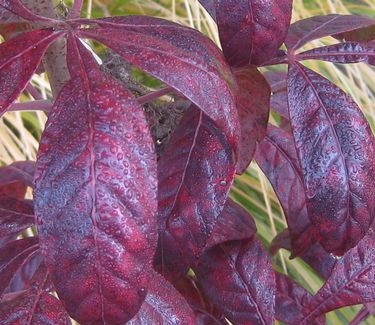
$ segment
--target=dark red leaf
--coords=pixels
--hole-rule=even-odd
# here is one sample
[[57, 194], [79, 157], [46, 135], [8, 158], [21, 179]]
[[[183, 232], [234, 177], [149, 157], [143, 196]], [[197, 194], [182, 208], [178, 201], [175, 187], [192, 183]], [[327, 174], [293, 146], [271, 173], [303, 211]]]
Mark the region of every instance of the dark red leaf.
[[256, 233], [256, 228], [255, 223], [253, 219], [246, 210], [229, 198], [228, 198], [223, 210], [218, 217], [217, 221], [207, 241], [205, 249], [211, 248], [215, 245], [234, 240], [240, 240], [248, 238], [252, 236]]
[[20, 182], [28, 186], [33, 187], [33, 180], [35, 168], [35, 161], [18, 161], [6, 166], [0, 168], [0, 186], [1, 186], [16, 182]]
[[44, 29], [42, 30], [36, 30], [24, 33], [5, 42], [0, 44], [0, 116], [2, 115], [23, 90], [37, 68], [45, 52], [49, 45], [63, 34], [62, 32], [57, 32], [52, 29]]
[[206, 251], [202, 256], [199, 264], [195, 271], [205, 293], [218, 309], [234, 324], [273, 324], [274, 320], [275, 278], [270, 259], [257, 238], [254, 236], [247, 240], [237, 241], [233, 241], [218, 245]]
[[292, 0], [269, 1], [257, 0], [216, 0], [216, 19], [218, 26], [220, 39], [224, 54], [231, 66], [245, 66], [250, 64], [259, 65], [267, 60], [277, 56], [279, 47], [283, 42], [287, 32], [290, 21], [292, 9]]
[[170, 249], [183, 255], [189, 263], [193, 263], [201, 254], [224, 206], [234, 175], [235, 170], [232, 151], [224, 135], [206, 115], [195, 107], [191, 107], [186, 113], [172, 137], [159, 161], [159, 221], [162, 232], [162, 249]]
[[357, 29], [351, 31], [333, 35], [333, 37], [342, 41], [366, 42], [369, 42], [375, 40], [375, 22], [373, 22], [373, 24], [369, 26]]
[[290, 235], [292, 256], [298, 256], [309, 248], [316, 240], [308, 214], [306, 207], [306, 198], [304, 190], [302, 174], [299, 164], [292, 136], [286, 131], [269, 125], [267, 135], [264, 140], [260, 142], [254, 158], [258, 164], [270, 181], [280, 202], [287, 220]]
[[124, 323], [137, 313], [147, 293], [157, 239], [156, 219], [157, 205], [157, 175], [156, 156], [153, 143], [143, 111], [131, 94], [119, 83], [101, 71], [91, 55], [77, 39], [69, 38], [68, 43], [68, 61], [72, 79], [66, 84], [58, 97], [50, 114], [40, 145], [35, 182], [35, 211], [38, 221], [38, 230], [42, 252], [59, 296], [70, 314], [82, 323], [104, 323], [113, 324]]
[[237, 162], [236, 171], [238, 174], [242, 174], [246, 169], [250, 163], [253, 157], [257, 143], [264, 138], [268, 121], [270, 102], [270, 88], [266, 80], [260, 72], [255, 68], [250, 68], [237, 71], [235, 75], [239, 88], [237, 99], [237, 106], [241, 130], [241, 138]]
[[307, 51], [301, 53], [296, 55], [296, 60], [300, 61], [313, 59], [318, 60], [322, 60], [337, 63], [346, 63], [367, 62], [371, 64], [375, 64], [375, 42], [371, 42], [366, 44], [363, 44], [355, 42], [346, 42], [317, 48]]
[[186, 301], [173, 286], [160, 275], [155, 272], [151, 281], [148, 292], [144, 302], [141, 308], [135, 317], [126, 324], [129, 325], [138, 325], [161, 324], [180, 324], [193, 325], [197, 324], [196, 321], [195, 314]]
[[7, 236], [11, 235], [15, 235], [33, 225], [35, 221], [33, 210], [33, 202], [28, 200], [6, 197], [0, 197], [0, 239]]
[[[101, 27], [94, 29], [84, 29], [79, 32], [81, 36], [94, 39], [106, 45], [130, 62], [179, 91], [194, 103], [218, 124], [221, 130], [227, 135], [229, 142], [233, 147], [237, 148], [239, 140], [239, 131], [237, 112], [235, 104], [234, 93], [236, 89], [236, 84], [231, 71], [221, 53], [214, 43], [197, 31], [165, 20], [149, 17], [127, 16], [129, 17], [115, 17], [93, 21]], [[90, 21], [82, 20], [82, 23], [90, 23]]]
[[27, 264], [29, 259], [35, 254], [39, 247], [38, 244], [38, 240], [35, 236], [22, 239], [12, 241], [0, 248], [0, 302], [2, 297], [5, 293], [9, 292], [13, 281], [20, 281], [16, 274], [16, 272]]
[[38, 270], [33, 279], [32, 287], [25, 291], [22, 291], [15, 295], [14, 299], [7, 300], [0, 303], [1, 324], [20, 324], [24, 325], [41, 324], [66, 325], [72, 325], [69, 317], [60, 301], [55, 297], [48, 293], [48, 276], [46, 268], [42, 265]]
[[9, 16], [13, 22], [17, 17], [22, 18], [26, 20], [37, 21], [53, 21], [55, 20], [45, 17], [41, 16], [33, 12], [29, 9], [25, 5], [21, 0], [0, 0], [0, 23], [8, 22]]
[[373, 183], [375, 176], [375, 148], [373, 135], [365, 118], [355, 102], [345, 93], [326, 79], [301, 65], [297, 63], [290, 66], [288, 78], [288, 98], [290, 118], [297, 151], [303, 174], [303, 179], [307, 202], [307, 208], [313, 228], [319, 236], [318, 240], [327, 251], [340, 256], [356, 244], [366, 234], [374, 217], [374, 199], [375, 195]]
[[[303, 304], [312, 296], [303, 288], [286, 276], [280, 273], [276, 273], [276, 319], [285, 323], [290, 324], [294, 322], [298, 316], [299, 313], [302, 309]], [[325, 325], [325, 318], [323, 315], [309, 324], [314, 325]]]
[[355, 30], [361, 28], [371, 26], [375, 24], [375, 20], [367, 17], [355, 15], [344, 15], [332, 14], [330, 15], [310, 17], [296, 22], [290, 25], [285, 42], [286, 46], [290, 49], [297, 49], [301, 47], [312, 40], [341, 33]]
[[302, 314], [294, 324], [302, 325], [309, 324], [317, 317], [332, 310], [346, 306], [375, 301], [375, 288], [374, 284], [375, 274], [375, 235], [372, 230], [357, 245], [346, 253], [342, 258], [338, 260], [331, 275], [327, 280], [322, 288], [318, 291], [316, 295], [304, 303]]
[[199, 0], [199, 1], [201, 4], [211, 16], [216, 22], [216, 11], [215, 4], [216, 0]]

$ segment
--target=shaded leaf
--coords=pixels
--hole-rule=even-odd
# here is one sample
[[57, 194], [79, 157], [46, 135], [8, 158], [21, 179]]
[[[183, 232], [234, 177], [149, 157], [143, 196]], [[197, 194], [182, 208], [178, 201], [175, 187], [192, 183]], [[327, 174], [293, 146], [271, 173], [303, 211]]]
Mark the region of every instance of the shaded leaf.
[[228, 198], [223, 210], [218, 217], [215, 225], [208, 239], [205, 249], [211, 248], [215, 245], [229, 241], [236, 240], [240, 240], [248, 238], [252, 236], [256, 233], [256, 228], [255, 223], [253, 219], [246, 210], [229, 198]]
[[215, 4], [216, 0], [199, 0], [199, 1], [201, 4], [211, 16], [216, 22], [216, 13]]
[[375, 245], [374, 247], [375, 235], [372, 230], [357, 245], [346, 253], [342, 258], [338, 260], [331, 275], [316, 295], [304, 303], [302, 314], [294, 324], [310, 324], [313, 319], [332, 310], [347, 306], [375, 301], [375, 288], [374, 284], [375, 274]]
[[[276, 272], [276, 319], [285, 323], [290, 324], [294, 322], [298, 316], [299, 313], [302, 309], [303, 305], [311, 296], [304, 288], [300, 286], [285, 275]], [[325, 318], [326, 317], [322, 316], [310, 323], [312, 325], [325, 324]]]
[[7, 236], [12, 235], [16, 235], [20, 232], [28, 228], [34, 224], [35, 220], [33, 210], [33, 202], [28, 200], [6, 197], [0, 197], [0, 239]]
[[159, 162], [159, 226], [162, 230], [161, 236], [162, 245], [161, 249], [166, 251], [171, 250], [169, 254], [162, 254], [168, 258], [173, 258], [177, 256], [186, 260], [186, 263], [194, 263], [202, 252], [224, 206], [234, 175], [235, 170], [232, 151], [224, 135], [205, 114], [193, 106], [185, 114], [182, 120], [172, 136]]
[[273, 324], [274, 320], [275, 279], [274, 274], [270, 260], [256, 236], [246, 240], [238, 241], [233, 241], [218, 245], [206, 251], [202, 256], [199, 264], [195, 270], [198, 278], [203, 288], [205, 293], [219, 310], [234, 324]]
[[236, 171], [238, 174], [242, 174], [246, 169], [252, 160], [255, 150], [257, 142], [263, 139], [266, 133], [266, 129], [268, 120], [270, 103], [270, 89], [266, 80], [260, 72], [255, 68], [249, 68], [237, 71], [235, 75], [239, 88], [237, 99], [237, 105], [238, 113], [241, 129], [241, 138], [237, 162]]
[[303, 183], [303, 178], [293, 140], [292, 136], [286, 131], [269, 125], [265, 139], [259, 143], [255, 156], [256, 161], [271, 183], [280, 202], [287, 220], [291, 243], [291, 248], [292, 256], [298, 256], [308, 249], [316, 240], [316, 236], [313, 230], [306, 207], [306, 198]]
[[48, 293], [48, 274], [46, 268], [42, 265], [38, 270], [33, 279], [31, 288], [16, 295], [14, 299], [9, 300], [0, 303], [0, 311], [1, 317], [0, 324], [43, 324], [66, 325], [72, 325], [69, 316], [61, 303], [57, 298]]
[[373, 135], [365, 118], [355, 102], [346, 94], [326, 79], [297, 63], [289, 66], [288, 87], [288, 100], [291, 123], [298, 155], [303, 174], [303, 179], [307, 202], [307, 208], [313, 228], [320, 238], [318, 240], [327, 252], [331, 252], [337, 255], [341, 255], [356, 244], [366, 234], [374, 217], [374, 191], [373, 182], [375, 175], [375, 149]]
[[229, 143], [236, 148], [239, 140], [238, 128], [238, 119], [234, 96], [236, 85], [233, 75], [222, 54], [213, 42], [195, 30], [165, 20], [149, 17], [130, 16], [126, 17], [115, 17], [96, 20], [92, 21], [82, 20], [82, 23], [95, 23], [101, 27], [78, 31], [80, 36], [94, 39], [109, 47], [128, 61], [177, 90], [190, 100], [206, 113], [210, 118], [214, 120], [223, 132], [227, 135]]
[[169, 325], [180, 324], [193, 325], [197, 324], [194, 313], [187, 302], [175, 288], [159, 274], [154, 273], [146, 298], [141, 308], [135, 317], [126, 324], [129, 325], [138, 325], [161, 324]]
[[16, 274], [18, 270], [28, 263], [29, 258], [30, 258], [35, 254], [39, 247], [38, 244], [38, 240], [35, 236], [22, 239], [16, 240], [9, 242], [2, 247], [0, 247], [0, 275], [1, 273], [0, 282], [0, 302], [2, 297], [5, 293], [9, 292], [13, 281], [19, 281]]
[[355, 30], [361, 28], [371, 26], [375, 24], [375, 20], [367, 17], [355, 15], [345, 15], [332, 14], [328, 15], [310, 17], [296, 22], [290, 25], [285, 42], [286, 46], [290, 49], [297, 49], [301, 47], [312, 40], [341, 33]]
[[35, 161], [18, 161], [6, 166], [0, 168], [0, 186], [1, 186], [16, 182], [20, 182], [28, 186], [33, 187], [33, 180], [35, 168]]
[[99, 323], [118, 324], [131, 319], [138, 311], [147, 293], [152, 265], [152, 258], [156, 247], [157, 177], [156, 156], [144, 113], [130, 93], [116, 81], [101, 71], [91, 55], [78, 39], [68, 38], [68, 59], [71, 79], [64, 87], [57, 99], [51, 112], [41, 139], [35, 179], [35, 210], [41, 249], [58, 294], [71, 316], [83, 323]]
[[0, 44], [0, 116], [2, 115], [23, 90], [37, 68], [46, 50], [51, 43], [62, 35], [62, 32], [57, 32], [52, 29], [43, 29], [26, 32], [7, 41]]
[[292, 7], [292, 0], [269, 1], [257, 0], [216, 0], [216, 20], [218, 25], [220, 40], [224, 54], [231, 66], [245, 66], [250, 64], [259, 65], [267, 60], [277, 56], [279, 47], [283, 42], [287, 32], [291, 17]]
[[369, 42], [375, 40], [375, 21], [372, 25], [365, 27], [357, 29], [351, 31], [333, 35], [333, 37], [342, 41], [347, 41], [347, 42], [351, 41], [356, 42]]
[[300, 61], [313, 59], [327, 61], [337, 63], [349, 63], [366, 62], [370, 64], [375, 64], [375, 42], [371, 42], [366, 44], [363, 44], [355, 42], [345, 42], [332, 45], [317, 48], [297, 54], [296, 59]]

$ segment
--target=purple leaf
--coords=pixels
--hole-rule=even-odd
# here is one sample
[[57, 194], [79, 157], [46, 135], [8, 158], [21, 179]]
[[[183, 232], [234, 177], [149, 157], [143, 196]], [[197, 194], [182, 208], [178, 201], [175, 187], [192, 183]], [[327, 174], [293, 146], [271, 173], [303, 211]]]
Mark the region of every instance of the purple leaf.
[[33, 180], [35, 168], [35, 161], [18, 161], [6, 166], [0, 168], [0, 186], [19, 181], [28, 186], [33, 187]]
[[241, 138], [237, 162], [236, 171], [238, 174], [242, 174], [246, 169], [250, 163], [253, 157], [257, 143], [264, 138], [266, 131], [269, 113], [270, 101], [270, 89], [266, 80], [260, 72], [255, 68], [250, 68], [248, 69], [242, 69], [235, 74], [237, 82], [239, 86], [239, 90], [237, 98], [237, 105], [238, 113], [241, 129]]
[[33, 278], [32, 286], [27, 290], [16, 294], [14, 299], [7, 300], [0, 303], [1, 324], [43, 324], [66, 325], [72, 325], [69, 317], [60, 301], [55, 297], [48, 293], [48, 274], [45, 267], [41, 266]]
[[69, 38], [68, 43], [68, 62], [72, 78], [61, 91], [50, 114], [40, 145], [35, 182], [35, 210], [41, 249], [58, 294], [71, 316], [83, 323], [123, 323], [131, 319], [138, 311], [147, 293], [152, 265], [152, 260], [156, 246], [157, 178], [156, 156], [153, 143], [143, 111], [131, 94], [119, 83], [101, 71], [91, 55], [77, 39]]
[[0, 44], [0, 116], [2, 115], [23, 90], [37, 68], [45, 52], [49, 45], [63, 34], [62, 32], [57, 32], [52, 29], [43, 29], [26, 32], [7, 41]]
[[288, 84], [288, 100], [291, 123], [298, 155], [303, 174], [303, 178], [309, 216], [315, 231], [319, 236], [318, 240], [327, 251], [340, 256], [356, 244], [366, 234], [374, 217], [374, 190], [373, 181], [375, 177], [375, 149], [373, 135], [365, 118], [355, 102], [340, 89], [321, 76], [299, 64], [295, 63], [289, 67]]
[[[299, 313], [302, 309], [304, 302], [308, 300], [311, 296], [307, 291], [296, 283], [286, 276], [280, 273], [276, 273], [276, 289], [277, 287], [276, 296], [276, 319], [285, 323], [290, 324], [294, 322], [298, 316]], [[325, 318], [323, 315], [309, 324], [314, 325], [325, 325]]]
[[13, 281], [20, 281], [16, 274], [18, 270], [28, 263], [28, 260], [35, 254], [39, 247], [38, 244], [38, 240], [35, 236], [22, 239], [12, 241], [1, 247], [0, 248], [0, 275], [1, 273], [0, 282], [0, 301], [5, 293], [9, 292]]
[[33, 225], [35, 221], [33, 210], [33, 202], [31, 201], [21, 199], [6, 197], [0, 197], [0, 239], [7, 236], [11, 235], [15, 235]]
[[259, 65], [267, 60], [277, 56], [279, 47], [284, 41], [291, 18], [292, 6], [292, 0], [267, 1], [259, 0], [216, 0], [216, 19], [218, 26], [220, 39], [224, 54], [231, 66], [245, 66], [250, 64]]
[[216, 13], [215, 4], [216, 0], [199, 0], [199, 1], [201, 4], [211, 16], [216, 22]]
[[263, 74], [271, 88], [271, 92], [270, 105], [271, 110], [277, 112], [284, 120], [289, 120], [289, 117], [287, 101], [287, 93], [286, 89], [287, 89], [286, 83], [287, 73], [283, 71], [270, 71]]
[[270, 260], [256, 236], [247, 240], [237, 241], [233, 241], [218, 245], [206, 251], [202, 256], [199, 264], [195, 271], [205, 293], [219, 310], [234, 324], [273, 324], [274, 320], [275, 279], [274, 274]]
[[194, 312], [186, 301], [176, 289], [166, 280], [160, 275], [155, 272], [151, 281], [148, 292], [142, 307], [133, 319], [126, 324], [129, 325], [138, 325], [161, 324], [181, 324], [192, 325], [197, 324], [195, 318]]
[[302, 314], [294, 324], [311, 324], [311, 321], [317, 317], [332, 310], [347, 306], [375, 301], [375, 289], [374, 285], [375, 273], [375, 245], [374, 247], [375, 235], [371, 230], [357, 245], [346, 253], [342, 258], [338, 260], [331, 275], [327, 280], [322, 288], [318, 291], [316, 295], [304, 303]]
[[[55, 20], [45, 17], [41, 16], [33, 12], [25, 6], [25, 4], [20, 0], [0, 0], [0, 23], [4, 23], [4, 18], [10, 17], [8, 16], [11, 15], [13, 21], [15, 16], [16, 17], [20, 17], [26, 20], [35, 21], [53, 21]], [[6, 19], [5, 22], [9, 22]]]
[[[94, 39], [109, 47], [128, 61], [174, 88], [188, 98], [216, 122], [220, 129], [227, 135], [230, 145], [237, 148], [239, 139], [237, 110], [235, 104], [234, 93], [236, 89], [236, 84], [231, 71], [221, 53], [213, 42], [195, 30], [156, 18], [148, 17], [128, 16], [130, 17], [114, 17], [106, 19], [100, 19], [93, 21], [101, 27], [94, 29], [85, 29], [78, 32], [80, 36]], [[82, 22], [90, 23], [90, 21], [82, 20]]]
[[338, 34], [332, 36], [339, 40], [344, 41], [362, 42], [366, 43], [375, 40], [375, 22], [373, 22], [373, 24], [369, 26], [357, 29], [351, 31]]
[[311, 224], [306, 207], [306, 198], [304, 190], [302, 175], [292, 136], [286, 131], [269, 125], [267, 135], [264, 140], [260, 142], [254, 158], [271, 183], [280, 202], [287, 220], [290, 235], [292, 256], [298, 256], [309, 248], [316, 239]]
[[316, 16], [300, 20], [290, 25], [285, 42], [288, 49], [297, 49], [309, 42], [316, 39], [341, 33], [355, 30], [361, 28], [371, 26], [375, 24], [375, 20], [367, 17], [355, 15], [346, 15], [330, 14], [332, 15]]
[[235, 172], [232, 151], [225, 137], [212, 121], [202, 112], [195, 107], [191, 107], [186, 113], [167, 146], [159, 162], [159, 223], [162, 230], [163, 249], [168, 249], [179, 252], [192, 264], [201, 254], [224, 206]]
[[252, 237], [256, 232], [256, 228], [255, 223], [253, 219], [246, 210], [236, 203], [229, 198], [228, 198], [223, 210], [218, 217], [217, 221], [209, 238], [208, 239], [205, 249], [207, 249], [219, 244], [229, 241], [236, 240], [240, 240]]
[[371, 64], [375, 64], [375, 42], [371, 42], [366, 44], [363, 44], [355, 42], [346, 42], [317, 48], [297, 54], [295, 59], [299, 61], [313, 59], [318, 60], [322, 60], [337, 63], [349, 63], [366, 62]]

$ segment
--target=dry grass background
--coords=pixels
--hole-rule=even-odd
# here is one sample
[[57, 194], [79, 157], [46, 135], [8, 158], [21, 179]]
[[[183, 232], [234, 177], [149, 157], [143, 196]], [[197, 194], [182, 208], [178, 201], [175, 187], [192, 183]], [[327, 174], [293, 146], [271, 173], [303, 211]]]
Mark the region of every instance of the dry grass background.
[[[83, 15], [87, 17], [99, 17], [113, 15], [138, 14], [152, 15], [168, 19], [200, 30], [218, 43], [217, 29], [215, 24], [207, 13], [202, 9], [197, 0], [90, 0], [85, 2]], [[277, 233], [286, 227], [285, 219], [277, 199], [267, 179], [255, 164], [251, 164], [247, 173], [236, 178], [232, 193], [232, 197], [249, 211], [255, 218], [261, 240], [267, 246]], [[28, 159], [35, 160], [38, 146], [38, 140], [46, 120], [44, 113], [37, 111], [24, 113], [19, 112], [7, 113], [0, 120], [0, 165], [8, 164], [14, 161]], [[375, 70], [364, 64], [340, 65], [312, 61], [305, 64], [333, 81], [353, 97], [363, 110], [367, 117], [371, 126], [375, 131]], [[355, 13], [375, 17], [375, 0], [348, 1], [336, 0], [294, 0], [293, 21], [319, 14], [338, 13], [342, 14]], [[282, 272], [287, 273], [311, 292], [317, 292], [323, 281], [307, 266], [298, 259], [290, 260], [288, 251], [281, 250], [273, 259], [275, 268]], [[349, 324], [361, 306], [345, 308], [329, 313], [326, 324]], [[50, 88], [45, 75], [33, 77], [32, 83], [46, 99], [50, 94]], [[332, 43], [332, 39], [326, 38], [307, 44], [306, 48], [316, 47]], [[375, 316], [362, 323], [370, 325], [375, 323]], [[32, 100], [26, 94], [19, 99], [25, 101]]]

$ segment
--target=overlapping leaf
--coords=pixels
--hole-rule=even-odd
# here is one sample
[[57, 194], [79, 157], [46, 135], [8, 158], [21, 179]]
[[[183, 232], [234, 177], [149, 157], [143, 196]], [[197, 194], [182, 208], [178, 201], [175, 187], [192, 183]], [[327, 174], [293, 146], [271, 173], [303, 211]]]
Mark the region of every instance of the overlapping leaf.
[[286, 46], [290, 49], [298, 49], [310, 41], [327, 36], [333, 36], [337, 34], [375, 25], [375, 20], [367, 17], [355, 15], [344, 15], [332, 14], [330, 15], [310, 17], [296, 22], [290, 25], [285, 42]]
[[0, 116], [5, 112], [10, 105], [21, 93], [37, 68], [46, 50], [51, 43], [62, 35], [62, 32], [57, 32], [52, 29], [43, 29], [26, 32], [5, 42], [0, 45]]
[[135, 317], [126, 324], [129, 325], [137, 325], [160, 324], [180, 324], [193, 325], [197, 324], [195, 314], [186, 301], [176, 289], [160, 275], [154, 272], [146, 298], [141, 308]]
[[374, 284], [375, 274], [375, 249], [374, 244], [375, 236], [373, 230], [358, 243], [358, 245], [347, 252], [342, 258], [338, 260], [332, 273], [323, 286], [316, 295], [304, 303], [302, 314], [293, 324], [310, 324], [316, 317], [335, 309], [346, 306], [375, 301], [375, 288]]
[[224, 54], [231, 66], [245, 66], [250, 64], [259, 65], [267, 60], [276, 56], [279, 48], [283, 42], [287, 32], [291, 16], [292, 4], [291, 0], [268, 1], [258, 0], [216, 0], [216, 21], [218, 26], [220, 39]]
[[82, 23], [98, 24], [98, 28], [83, 29], [78, 34], [84, 37], [94, 39], [101, 42], [115, 51], [128, 61], [161, 80], [183, 94], [205, 112], [209, 117], [215, 121], [222, 131], [227, 135], [229, 143], [234, 147], [238, 146], [239, 138], [237, 113], [234, 98], [234, 92], [236, 88], [235, 81], [231, 71], [221, 53], [211, 40], [192, 29], [156, 18], [131, 16], [127, 17], [114, 17], [106, 19], [100, 19], [92, 21], [82, 20]]
[[206, 251], [202, 256], [196, 271], [197, 276], [203, 288], [205, 293], [219, 310], [234, 324], [272, 324], [274, 320], [275, 279], [270, 260], [257, 238], [254, 236], [246, 240], [238, 241], [232, 241], [217, 245]]
[[174, 251], [173, 257], [178, 256], [185, 258], [189, 263], [193, 263], [201, 254], [224, 206], [234, 175], [235, 170], [232, 151], [225, 137], [212, 121], [202, 112], [195, 107], [191, 107], [186, 113], [167, 146], [159, 162], [159, 222], [162, 229], [162, 249]]
[[119, 324], [131, 319], [138, 311], [147, 293], [152, 267], [152, 258], [156, 246], [157, 174], [154, 147], [142, 108], [138, 106], [135, 100], [118, 82], [101, 72], [91, 55], [78, 40], [70, 38], [68, 44], [68, 59], [71, 79], [65, 86], [56, 101], [42, 136], [37, 164], [35, 198], [35, 211], [42, 252], [59, 296], [72, 316], [83, 323], [98, 323]]
[[242, 69], [235, 74], [235, 75], [239, 88], [237, 99], [237, 106], [241, 130], [241, 138], [237, 162], [236, 171], [240, 174], [244, 172], [250, 163], [253, 157], [257, 143], [264, 138], [268, 121], [270, 102], [270, 89], [266, 80], [256, 68], [251, 68], [247, 69]]
[[366, 234], [374, 217], [374, 200], [375, 196], [373, 182], [375, 175], [375, 148], [373, 136], [366, 120], [358, 107], [350, 97], [323, 77], [297, 63], [290, 66], [288, 78], [288, 98], [290, 118], [299, 160], [302, 170], [304, 187], [306, 195], [309, 217], [320, 242], [327, 252], [341, 255], [356, 244]]

